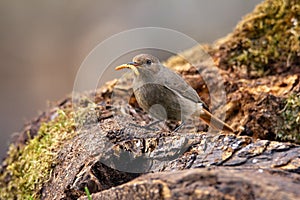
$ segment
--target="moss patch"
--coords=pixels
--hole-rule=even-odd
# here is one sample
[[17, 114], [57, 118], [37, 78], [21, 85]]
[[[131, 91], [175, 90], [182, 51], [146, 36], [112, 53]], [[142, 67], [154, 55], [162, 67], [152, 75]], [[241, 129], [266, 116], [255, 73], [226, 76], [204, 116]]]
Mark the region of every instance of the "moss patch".
[[68, 110], [57, 110], [52, 116], [53, 120], [42, 124], [36, 136], [28, 141], [27, 145], [18, 147], [11, 145], [9, 149], [8, 156], [4, 162], [6, 166], [6, 169], [4, 173], [0, 175], [0, 199], [39, 199], [39, 193], [44, 182], [48, 180], [51, 174], [52, 170], [56, 163], [55, 162], [59, 147], [63, 143], [76, 135], [74, 117], [72, 112]]
[[285, 107], [282, 111], [281, 115], [283, 119], [283, 121], [282, 126], [278, 127], [278, 129], [276, 135], [280, 140], [284, 140], [293, 141], [299, 143], [300, 143], [300, 94], [292, 94], [286, 99], [286, 103]]
[[237, 69], [243, 69], [244, 75], [251, 77], [260, 77], [269, 74], [276, 74], [288, 71], [295, 67], [299, 68], [300, 62], [300, 0], [266, 0], [256, 7], [252, 13], [244, 17], [244, 19], [238, 24], [233, 33], [226, 38], [219, 41], [220, 45], [217, 54], [221, 55], [220, 62], [220, 66], [226, 69], [230, 68]]

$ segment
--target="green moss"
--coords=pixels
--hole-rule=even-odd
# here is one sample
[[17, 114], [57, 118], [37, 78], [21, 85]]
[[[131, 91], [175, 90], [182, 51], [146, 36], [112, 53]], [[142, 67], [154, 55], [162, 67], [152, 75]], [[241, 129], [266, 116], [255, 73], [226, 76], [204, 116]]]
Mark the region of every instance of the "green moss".
[[299, 67], [300, 53], [300, 0], [266, 0], [256, 7], [254, 11], [243, 19], [237, 26], [233, 33], [221, 47], [227, 51], [228, 51], [223, 61], [225, 65], [230, 66], [246, 67], [248, 75], [251, 77], [260, 77], [267, 74], [274, 74], [283, 72], [295, 66]]
[[292, 94], [287, 98], [285, 107], [284, 108], [281, 113], [281, 117], [283, 118], [283, 122], [276, 132], [277, 132], [276, 135], [279, 139], [284, 140], [300, 143], [300, 94]]
[[4, 161], [7, 167], [3, 174], [0, 175], [0, 199], [39, 199], [39, 193], [43, 183], [47, 181], [51, 174], [59, 148], [62, 143], [73, 137], [76, 133], [73, 112], [64, 110], [57, 110], [54, 119], [46, 123], [43, 123], [40, 128], [37, 135], [33, 138], [29, 140], [27, 144], [18, 148], [13, 145], [10, 146], [9, 151], [8, 158]]

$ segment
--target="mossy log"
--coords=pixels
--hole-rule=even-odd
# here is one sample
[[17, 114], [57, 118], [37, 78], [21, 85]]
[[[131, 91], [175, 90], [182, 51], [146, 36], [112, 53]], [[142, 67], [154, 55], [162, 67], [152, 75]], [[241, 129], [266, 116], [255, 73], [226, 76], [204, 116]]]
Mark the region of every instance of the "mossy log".
[[[2, 164], [0, 174], [0, 199], [87, 199], [86, 190], [91, 193], [93, 199], [297, 199], [300, 195], [300, 114], [300, 61], [299, 39], [300, 4], [299, 0], [266, 0], [256, 7], [254, 11], [245, 17], [231, 34], [211, 45], [203, 46], [215, 61], [223, 80], [227, 96], [225, 108], [226, 114], [226, 122], [239, 130], [238, 134], [230, 134], [220, 131], [212, 131], [202, 124], [197, 125], [197, 129], [184, 129], [178, 132], [169, 131], [165, 126], [158, 130], [147, 129], [132, 125], [144, 125], [151, 121], [148, 115], [139, 109], [133, 95], [124, 109], [129, 116], [118, 115], [111, 101], [111, 94], [116, 87], [116, 81], [111, 81], [96, 91], [80, 94], [74, 98], [68, 97], [52, 105], [49, 109], [26, 125], [23, 131], [16, 135]], [[205, 102], [210, 105], [209, 93], [200, 73], [180, 56], [174, 56], [163, 63], [181, 74], [196, 90]], [[197, 53], [200, 47], [195, 47], [182, 53], [190, 60], [199, 61], [202, 55]], [[73, 102], [81, 105], [80, 110], [73, 111]], [[213, 84], [219, 84], [216, 80]]]

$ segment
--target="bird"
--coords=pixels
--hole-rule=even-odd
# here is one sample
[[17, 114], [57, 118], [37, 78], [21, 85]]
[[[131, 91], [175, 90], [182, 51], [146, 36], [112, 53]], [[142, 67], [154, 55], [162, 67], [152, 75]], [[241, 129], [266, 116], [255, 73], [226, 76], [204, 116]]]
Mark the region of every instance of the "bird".
[[140, 107], [146, 112], [158, 120], [170, 120], [181, 121], [183, 124], [186, 120], [198, 117], [210, 126], [216, 129], [230, 132], [234, 132], [234, 129], [224, 122], [211, 114], [208, 107], [201, 99], [196, 91], [179, 75], [170, 69], [161, 64], [157, 57], [147, 54], [139, 54], [132, 59], [132, 62], [117, 66], [114, 70], [120, 70], [126, 68], [132, 69], [134, 75], [132, 87], [134, 95]]

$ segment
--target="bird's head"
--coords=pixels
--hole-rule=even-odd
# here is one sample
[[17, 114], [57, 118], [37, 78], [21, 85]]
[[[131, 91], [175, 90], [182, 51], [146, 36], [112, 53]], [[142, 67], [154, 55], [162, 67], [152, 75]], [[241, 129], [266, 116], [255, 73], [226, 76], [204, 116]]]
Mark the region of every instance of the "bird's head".
[[123, 69], [125, 68], [129, 68], [133, 71], [136, 76], [139, 76], [141, 72], [151, 71], [153, 72], [157, 72], [158, 69], [159, 71], [160, 64], [159, 60], [155, 57], [151, 55], [147, 54], [139, 54], [133, 58], [132, 62], [130, 62], [126, 64], [121, 65], [115, 68], [117, 70]]

